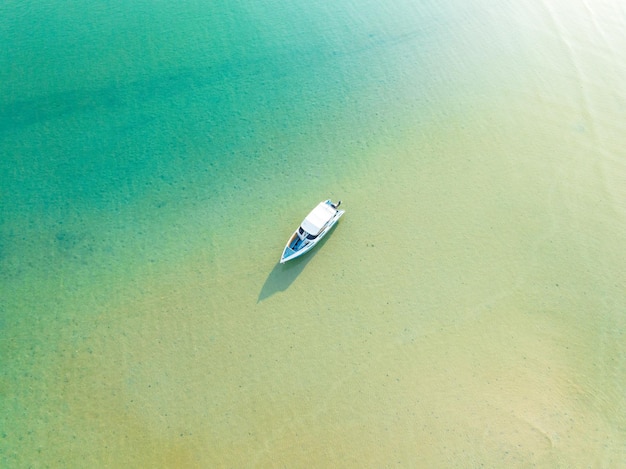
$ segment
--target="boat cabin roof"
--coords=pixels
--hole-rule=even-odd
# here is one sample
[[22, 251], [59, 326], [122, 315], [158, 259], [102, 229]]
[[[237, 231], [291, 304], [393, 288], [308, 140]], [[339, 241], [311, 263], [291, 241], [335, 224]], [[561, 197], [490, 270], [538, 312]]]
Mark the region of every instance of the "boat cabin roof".
[[301, 226], [303, 230], [310, 234], [315, 236], [318, 235], [324, 226], [336, 213], [336, 209], [325, 202], [320, 202], [306, 217]]

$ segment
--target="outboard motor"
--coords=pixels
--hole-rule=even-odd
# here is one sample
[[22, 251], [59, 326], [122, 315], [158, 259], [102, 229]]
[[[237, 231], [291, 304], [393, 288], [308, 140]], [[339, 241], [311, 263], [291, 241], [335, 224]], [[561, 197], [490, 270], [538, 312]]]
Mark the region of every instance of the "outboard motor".
[[335, 204], [331, 203], [331, 206], [336, 209], [340, 206], [341, 202], [341, 200], [340, 200]]

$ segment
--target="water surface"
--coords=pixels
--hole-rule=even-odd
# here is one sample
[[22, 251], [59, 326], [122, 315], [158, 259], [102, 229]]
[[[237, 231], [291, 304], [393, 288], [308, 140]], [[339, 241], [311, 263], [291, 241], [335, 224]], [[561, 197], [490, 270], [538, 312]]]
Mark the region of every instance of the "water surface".
[[[0, 347], [1, 463], [7, 467], [332, 467], [616, 467], [626, 458], [625, 341], [626, 145], [626, 12], [619, 2], [441, 2], [397, 0], [389, 2], [217, 2], [185, 1], [170, 5], [145, 1], [65, 4], [51, 0], [0, 6], [0, 155]], [[342, 198], [346, 214], [320, 249], [283, 266], [277, 264], [285, 240], [317, 201]]]

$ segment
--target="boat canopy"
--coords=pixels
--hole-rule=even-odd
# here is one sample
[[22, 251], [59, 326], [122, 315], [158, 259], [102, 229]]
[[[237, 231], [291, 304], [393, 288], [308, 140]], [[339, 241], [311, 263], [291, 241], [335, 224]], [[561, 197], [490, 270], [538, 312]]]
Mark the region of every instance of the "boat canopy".
[[327, 203], [325, 202], [321, 202], [307, 215], [301, 226], [302, 226], [303, 230], [312, 235], [317, 236], [328, 221], [335, 215], [337, 210]]

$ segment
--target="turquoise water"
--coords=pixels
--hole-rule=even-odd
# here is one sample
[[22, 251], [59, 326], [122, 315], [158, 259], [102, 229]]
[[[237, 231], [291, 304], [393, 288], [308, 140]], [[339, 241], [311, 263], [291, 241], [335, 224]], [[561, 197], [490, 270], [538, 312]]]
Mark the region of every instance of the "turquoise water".
[[[460, 1], [322, 2], [79, 2], [5, 2], [0, 8], [0, 222], [0, 428], [0, 459], [2, 467], [469, 467], [617, 467], [626, 457], [626, 339], [626, 203], [626, 58], [626, 12], [618, 2], [573, 3]], [[316, 252], [283, 266], [277, 265], [284, 243], [308, 210], [325, 198], [342, 199], [346, 214]]]

